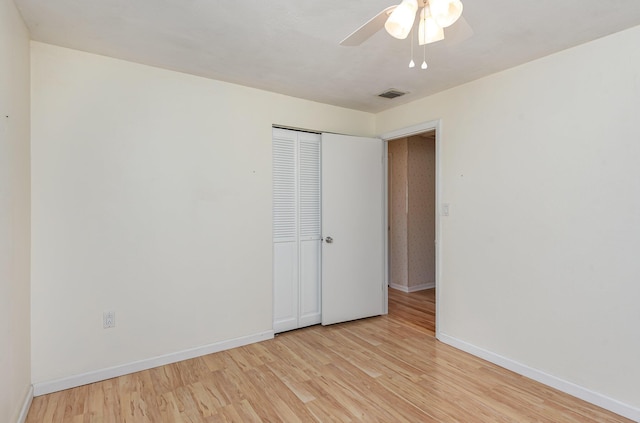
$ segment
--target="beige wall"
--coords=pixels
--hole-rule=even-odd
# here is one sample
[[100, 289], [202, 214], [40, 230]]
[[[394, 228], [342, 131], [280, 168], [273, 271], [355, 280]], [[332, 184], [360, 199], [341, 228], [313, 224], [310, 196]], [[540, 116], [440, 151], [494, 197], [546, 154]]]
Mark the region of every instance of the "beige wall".
[[640, 259], [640, 178], [636, 177], [640, 155], [640, 127], [636, 121], [640, 106], [640, 48], [640, 27], [636, 27], [376, 115], [379, 134], [440, 118], [441, 202], [451, 204], [449, 217], [441, 217], [441, 258], [439, 326], [440, 334], [555, 377], [640, 410], [640, 338], [638, 334], [640, 286]]
[[[34, 42], [32, 46], [32, 192], [33, 198], [32, 281], [33, 381], [40, 383], [270, 331], [272, 327], [271, 134], [272, 124], [358, 135], [374, 134], [374, 115], [364, 113]], [[116, 311], [116, 328], [102, 329], [102, 313], [107, 309]]]
[[0, 0], [0, 422], [16, 422], [21, 409], [26, 400], [30, 384], [30, 302], [29, 298], [30, 200], [29, 123], [29, 36], [21, 17], [11, 0]]

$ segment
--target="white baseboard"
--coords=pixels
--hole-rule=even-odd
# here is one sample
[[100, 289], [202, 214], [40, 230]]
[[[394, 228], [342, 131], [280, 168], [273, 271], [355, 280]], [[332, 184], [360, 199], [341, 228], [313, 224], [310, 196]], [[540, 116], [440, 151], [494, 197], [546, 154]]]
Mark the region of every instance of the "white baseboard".
[[415, 292], [423, 290], [435, 288], [435, 282], [432, 282], [428, 283], [415, 286], [409, 287], [392, 283], [389, 284], [389, 287], [407, 293]]
[[583, 387], [504, 357], [442, 333], [437, 333], [437, 339], [444, 343], [449, 345], [519, 374], [588, 402], [632, 420], [640, 422], [640, 409], [621, 402]]
[[408, 288], [408, 292], [415, 292], [423, 290], [435, 288], [435, 282], [431, 282], [423, 284], [414, 286]]
[[274, 331], [267, 331], [251, 335], [215, 343], [203, 346], [125, 364], [89, 372], [49, 381], [44, 382], [34, 383], [33, 390], [33, 395], [37, 396], [72, 388], [152, 368], [185, 360], [242, 346], [274, 338]]
[[16, 421], [16, 423], [23, 423], [26, 421], [29, 410], [34, 396], [34, 388], [31, 384], [25, 396], [20, 412]]
[[389, 283], [389, 287], [393, 289], [401, 291], [407, 293], [409, 292], [407, 286], [395, 284], [393, 283]]

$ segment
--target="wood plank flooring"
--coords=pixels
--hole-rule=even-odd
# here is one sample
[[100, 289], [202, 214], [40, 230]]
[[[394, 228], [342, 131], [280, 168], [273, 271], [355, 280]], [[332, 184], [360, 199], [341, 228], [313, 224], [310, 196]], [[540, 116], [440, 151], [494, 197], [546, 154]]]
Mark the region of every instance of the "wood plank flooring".
[[435, 336], [435, 289], [430, 289], [419, 291], [412, 293], [405, 293], [401, 291], [393, 289], [389, 289], [389, 315], [399, 323], [422, 331], [426, 330], [431, 336]]
[[26, 423], [68, 422], [72, 423], [153, 422], [445, 422], [630, 422], [628, 420], [438, 342], [433, 336], [435, 307], [433, 290], [409, 294], [390, 289], [389, 315], [326, 327], [316, 326], [282, 334], [271, 340], [35, 398]]

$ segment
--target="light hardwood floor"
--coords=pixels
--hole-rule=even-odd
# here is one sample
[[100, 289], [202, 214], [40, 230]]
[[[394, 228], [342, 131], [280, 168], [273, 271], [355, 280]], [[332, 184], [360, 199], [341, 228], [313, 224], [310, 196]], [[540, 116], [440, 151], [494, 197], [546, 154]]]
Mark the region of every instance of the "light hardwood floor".
[[282, 334], [272, 340], [35, 398], [27, 419], [27, 423], [72, 422], [260, 422], [530, 422], [630, 422], [625, 419], [438, 342], [434, 337], [434, 290], [406, 294], [390, 289], [389, 315], [326, 327], [317, 326]]

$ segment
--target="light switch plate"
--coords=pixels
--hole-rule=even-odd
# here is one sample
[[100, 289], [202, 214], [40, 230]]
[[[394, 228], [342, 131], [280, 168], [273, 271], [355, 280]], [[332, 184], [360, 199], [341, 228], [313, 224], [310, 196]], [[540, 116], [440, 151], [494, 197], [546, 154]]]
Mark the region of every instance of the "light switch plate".
[[115, 327], [115, 312], [113, 311], [106, 311], [104, 312], [103, 313], [103, 328], [111, 328]]

